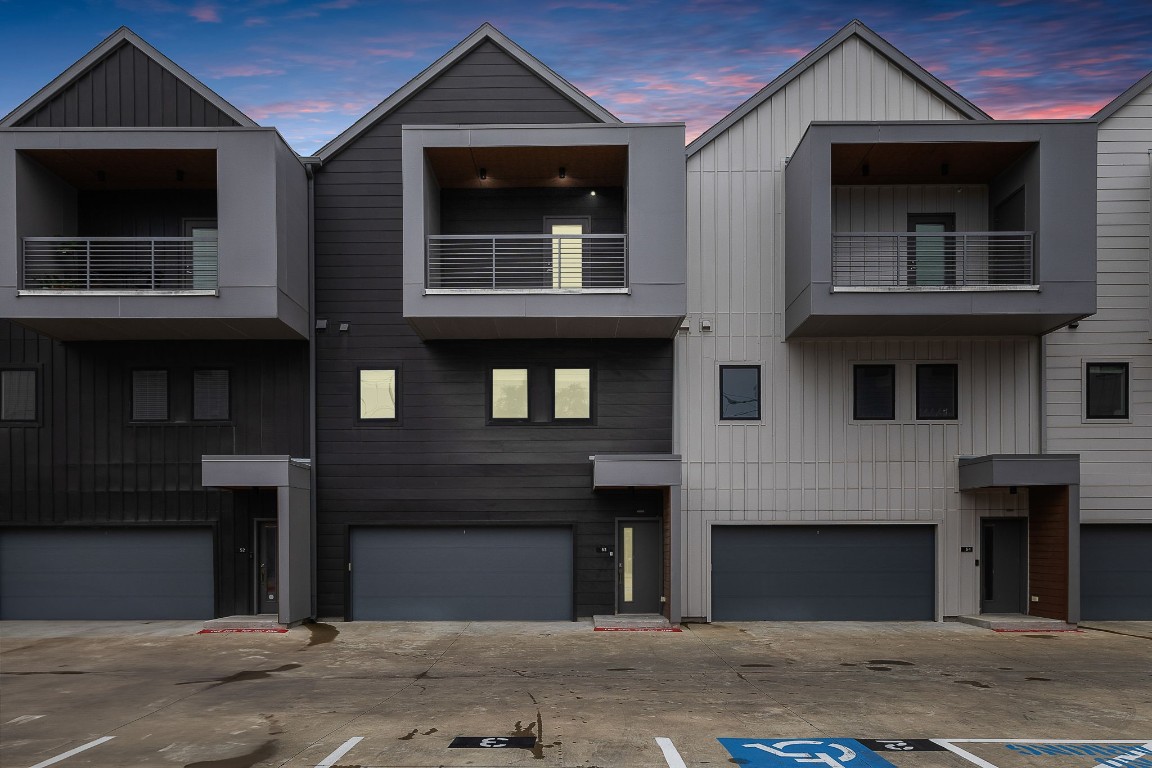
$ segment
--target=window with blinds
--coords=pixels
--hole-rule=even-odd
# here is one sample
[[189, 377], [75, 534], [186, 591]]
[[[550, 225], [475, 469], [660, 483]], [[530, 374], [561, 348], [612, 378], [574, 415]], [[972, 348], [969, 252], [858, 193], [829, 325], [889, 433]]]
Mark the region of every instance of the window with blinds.
[[37, 371], [32, 369], [0, 370], [0, 421], [25, 422], [37, 421]]
[[134, 370], [132, 374], [132, 420], [137, 421], [166, 421], [169, 417], [168, 390], [168, 370]]
[[193, 420], [230, 420], [230, 372], [225, 369], [201, 369], [193, 371]]

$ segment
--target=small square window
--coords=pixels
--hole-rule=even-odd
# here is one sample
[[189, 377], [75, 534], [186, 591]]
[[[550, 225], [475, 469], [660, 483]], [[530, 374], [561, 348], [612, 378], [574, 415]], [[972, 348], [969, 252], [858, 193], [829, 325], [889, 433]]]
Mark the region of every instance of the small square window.
[[760, 365], [721, 365], [720, 370], [720, 420], [760, 420]]
[[958, 418], [957, 369], [956, 364], [921, 364], [916, 366], [916, 419], [921, 420], [954, 420]]
[[360, 401], [359, 418], [363, 420], [395, 420], [397, 416], [397, 369], [366, 369], [359, 372], [359, 387]]
[[37, 371], [30, 369], [0, 370], [0, 421], [25, 422], [33, 422], [37, 420]]
[[225, 421], [230, 419], [230, 372], [225, 369], [203, 369], [193, 371], [193, 420], [208, 420]]
[[137, 421], [164, 421], [168, 420], [168, 372], [164, 370], [133, 370], [132, 375], [132, 420]]
[[1128, 389], [1129, 363], [1088, 363], [1086, 367], [1086, 417], [1104, 419], [1125, 419], [1129, 417], [1129, 394]]
[[498, 368], [491, 371], [491, 419], [496, 420], [528, 420], [528, 368]]
[[591, 418], [591, 368], [557, 368], [554, 372], [554, 418], [558, 420], [572, 420], [577, 419], [586, 420]]
[[857, 420], [895, 420], [895, 366], [890, 364], [866, 364], [854, 366], [853, 418]]

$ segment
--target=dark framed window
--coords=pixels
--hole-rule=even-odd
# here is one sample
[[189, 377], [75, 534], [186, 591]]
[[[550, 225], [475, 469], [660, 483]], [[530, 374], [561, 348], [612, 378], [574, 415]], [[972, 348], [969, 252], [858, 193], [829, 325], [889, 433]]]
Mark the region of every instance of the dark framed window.
[[761, 413], [760, 365], [721, 365], [719, 370], [720, 410], [719, 416], [721, 420], [760, 420]]
[[381, 422], [396, 421], [399, 413], [398, 402], [398, 394], [399, 372], [397, 368], [374, 368], [359, 370], [359, 407], [358, 416], [360, 420]]
[[133, 421], [166, 421], [169, 417], [168, 384], [168, 370], [146, 370], [132, 370], [132, 393], [131, 412]]
[[895, 364], [860, 364], [853, 367], [853, 418], [857, 420], [895, 420]]
[[593, 396], [593, 373], [591, 368], [582, 367], [580, 368], [555, 368], [552, 372], [552, 411], [553, 419], [557, 421], [587, 421], [592, 418]]
[[954, 420], [958, 418], [958, 393], [957, 389], [958, 369], [957, 364], [917, 364], [916, 369], [916, 420]]
[[193, 373], [193, 420], [226, 421], [230, 419], [230, 371], [226, 369], [195, 369]]
[[27, 369], [10, 369], [0, 370], [0, 422], [33, 423], [38, 421], [39, 416], [38, 389], [38, 370], [29, 368]]
[[489, 416], [492, 421], [517, 422], [527, 421], [529, 417], [529, 368], [491, 368], [489, 374]]
[[1086, 407], [1085, 412], [1086, 418], [1099, 419], [1129, 419], [1129, 364], [1122, 362], [1086, 363]]

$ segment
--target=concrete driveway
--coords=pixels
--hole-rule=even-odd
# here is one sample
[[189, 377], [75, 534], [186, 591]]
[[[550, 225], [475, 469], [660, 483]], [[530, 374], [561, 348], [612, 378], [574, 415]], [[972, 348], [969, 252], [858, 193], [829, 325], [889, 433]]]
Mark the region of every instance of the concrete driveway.
[[[1152, 766], [1140, 745], [1152, 741], [1152, 641], [1145, 625], [1061, 633], [1001, 633], [954, 623], [735, 623], [686, 626], [682, 632], [598, 632], [585, 623], [341, 623], [310, 625], [281, 633], [197, 634], [200, 623], [0, 622], [0, 764], [7, 768], [105, 766], [180, 766], [186, 768], [472, 766], [748, 766], [807, 765], [1015, 768], [1019, 766]], [[836, 739], [893, 740], [886, 743], [844, 742]], [[915, 739], [987, 741], [921, 742]]]

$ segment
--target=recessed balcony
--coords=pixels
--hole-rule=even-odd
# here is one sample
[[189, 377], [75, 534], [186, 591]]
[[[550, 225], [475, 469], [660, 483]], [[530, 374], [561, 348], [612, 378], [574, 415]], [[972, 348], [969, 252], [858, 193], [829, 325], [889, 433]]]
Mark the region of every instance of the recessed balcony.
[[27, 237], [23, 239], [23, 256], [18, 295], [58, 295], [75, 294], [98, 295], [216, 295], [218, 291], [218, 260], [217, 229], [203, 228], [197, 236], [141, 238], [99, 237], [82, 238], [62, 237]]
[[430, 294], [477, 293], [627, 293], [627, 236], [622, 234], [568, 234], [540, 235], [515, 234], [503, 235], [428, 235], [426, 292]]
[[1093, 195], [1095, 175], [1094, 135], [1091, 124], [1082, 122], [938, 122], [908, 123], [813, 123], [785, 167], [785, 324], [787, 337], [961, 335], [1035, 335], [1044, 333], [1095, 312], [1094, 208], [1082, 204]]

